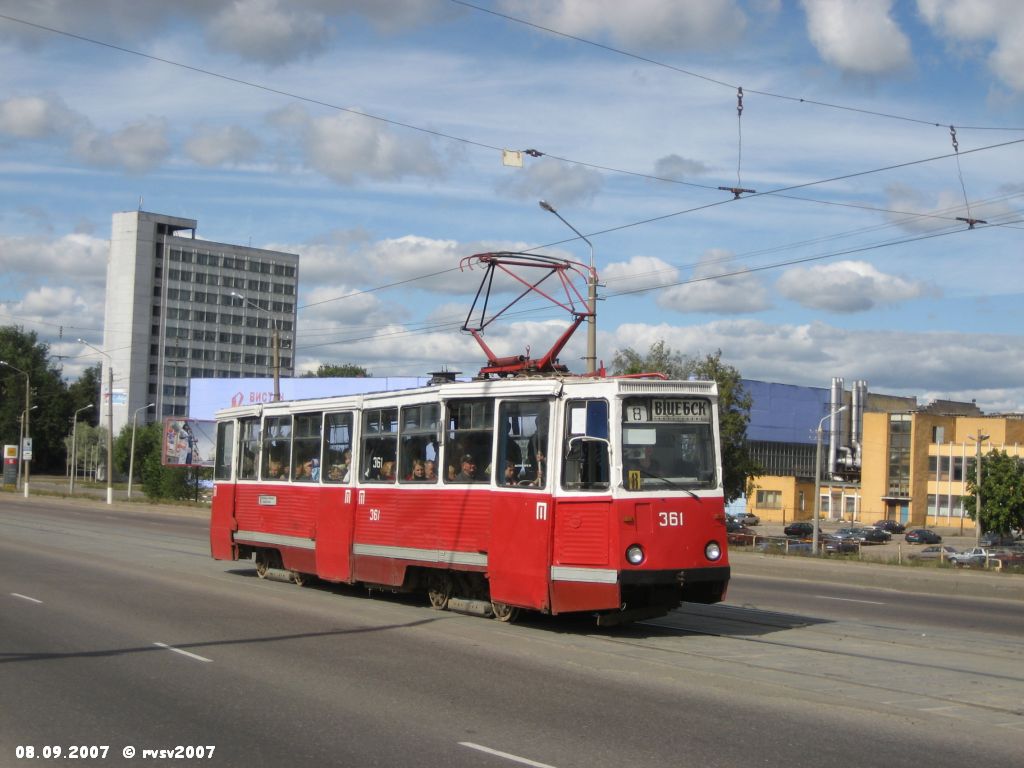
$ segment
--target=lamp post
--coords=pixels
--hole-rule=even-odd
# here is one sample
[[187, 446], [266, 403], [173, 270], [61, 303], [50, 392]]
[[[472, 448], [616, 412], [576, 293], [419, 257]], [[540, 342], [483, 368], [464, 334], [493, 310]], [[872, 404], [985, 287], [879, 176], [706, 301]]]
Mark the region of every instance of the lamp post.
[[113, 469], [112, 456], [112, 424], [113, 394], [113, 372], [112, 359], [110, 355], [85, 341], [79, 337], [78, 341], [106, 357], [108, 361], [108, 399], [107, 430], [107, 465], [106, 469], [107, 479], [107, 505], [112, 504], [113, 497], [112, 480]]
[[565, 219], [551, 204], [544, 200], [540, 200], [539, 204], [541, 208], [553, 214], [558, 218], [584, 241], [590, 248], [590, 258], [588, 280], [588, 302], [587, 353], [586, 359], [587, 375], [594, 375], [596, 371], [596, 317], [597, 277], [594, 262], [594, 247], [590, 240]]
[[[0, 364], [9, 368], [25, 376], [25, 407], [23, 417], [23, 435], [19, 449], [19, 460], [21, 460], [24, 452], [24, 441], [30, 437], [29, 422], [30, 419], [29, 414], [32, 409], [30, 405], [30, 396], [31, 390], [29, 373], [19, 368], [4, 360], [0, 360]], [[23, 460], [24, 469], [23, 494], [27, 499], [29, 492], [30, 460]]]
[[[26, 410], [23, 409], [19, 417], [19, 445], [24, 445], [24, 440], [27, 435], [25, 431], [29, 412], [38, 408], [37, 404]], [[23, 457], [24, 450], [19, 453], [19, 463], [17, 473], [19, 482], [22, 479], [20, 478], [22, 466], [28, 467], [28, 459]], [[27, 485], [27, 477], [23, 485]]]
[[280, 386], [280, 337], [278, 323], [278, 319], [269, 311], [260, 306], [239, 293], [232, 291], [230, 295], [241, 300], [246, 304], [269, 315], [273, 323], [271, 336], [273, 377], [274, 385], [274, 401], [281, 401]]
[[982, 510], [982, 443], [990, 437], [979, 429], [976, 437], [974, 436], [967, 436], [976, 442], [976, 480], [975, 509], [975, 546], [980, 546], [980, 541], [982, 524], [981, 520]]
[[815, 493], [813, 507], [813, 523], [812, 550], [815, 556], [819, 556], [819, 530], [821, 475], [821, 459], [824, 423], [835, 415], [845, 410], [847, 406], [843, 405], [823, 417], [819, 422], [816, 432], [815, 484]]
[[69, 485], [69, 495], [73, 495], [77, 471], [77, 422], [78, 414], [86, 410], [93, 408], [94, 404], [90, 403], [74, 412], [73, 421], [72, 446], [71, 457], [71, 475]]
[[155, 406], [155, 402], [146, 405], [135, 410], [133, 414], [132, 425], [132, 435], [130, 453], [129, 470], [128, 479], [127, 496], [130, 500], [132, 493], [134, 456], [137, 417], [138, 413]]

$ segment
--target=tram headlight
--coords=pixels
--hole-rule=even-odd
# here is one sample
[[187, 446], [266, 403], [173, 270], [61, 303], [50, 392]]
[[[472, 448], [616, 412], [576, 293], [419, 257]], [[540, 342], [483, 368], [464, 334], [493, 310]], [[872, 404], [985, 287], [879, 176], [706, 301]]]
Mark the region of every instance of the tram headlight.
[[629, 563], [633, 565], [639, 565], [645, 560], [645, 555], [642, 546], [635, 544], [628, 547], [625, 553], [626, 558]]
[[705, 545], [705, 556], [710, 561], [716, 561], [720, 559], [722, 555], [722, 550], [720, 544], [714, 540]]

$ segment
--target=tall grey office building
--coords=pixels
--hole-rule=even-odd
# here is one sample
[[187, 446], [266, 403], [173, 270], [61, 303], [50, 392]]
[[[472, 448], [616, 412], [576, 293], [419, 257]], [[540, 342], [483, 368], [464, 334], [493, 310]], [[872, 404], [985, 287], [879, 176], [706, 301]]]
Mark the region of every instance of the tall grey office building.
[[[277, 329], [280, 340], [280, 376], [293, 376], [299, 255], [196, 239], [197, 221], [141, 211], [113, 213], [111, 243], [107, 269], [100, 424], [107, 424], [107, 409], [112, 407], [114, 435], [137, 414], [139, 424], [167, 417], [187, 415], [189, 379], [273, 376], [272, 332]], [[113, 392], [108, 394], [109, 371], [113, 369]]]

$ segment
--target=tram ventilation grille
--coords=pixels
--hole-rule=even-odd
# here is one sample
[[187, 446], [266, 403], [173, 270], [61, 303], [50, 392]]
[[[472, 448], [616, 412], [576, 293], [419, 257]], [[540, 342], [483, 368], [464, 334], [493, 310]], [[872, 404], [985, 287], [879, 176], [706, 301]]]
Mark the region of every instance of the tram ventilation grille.
[[620, 385], [622, 393], [641, 393], [678, 392], [682, 389], [697, 392], [711, 393], [717, 385], [713, 381], [688, 381], [684, 382], [674, 381], [623, 381]]

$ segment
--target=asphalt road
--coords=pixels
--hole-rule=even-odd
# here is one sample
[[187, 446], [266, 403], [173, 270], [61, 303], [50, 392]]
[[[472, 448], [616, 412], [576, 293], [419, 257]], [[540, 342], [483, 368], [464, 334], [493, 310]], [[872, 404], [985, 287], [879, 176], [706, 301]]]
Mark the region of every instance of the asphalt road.
[[[423, 601], [333, 585], [306, 587], [256, 580], [252, 565], [209, 560], [204, 519], [179, 512], [164, 514], [147, 507], [2, 496], [0, 509], [0, 766], [23, 765], [18, 748], [108, 746], [106, 757], [87, 760], [93, 765], [350, 766], [724, 766], [912, 766], [1015, 765], [1024, 751], [1024, 675], [1020, 663], [1019, 603], [987, 601], [983, 610], [939, 597], [919, 614], [887, 592], [885, 605], [877, 590], [738, 575], [725, 605], [688, 607], [656, 622], [598, 631], [585, 619], [534, 617], [517, 626], [430, 610]], [[214, 747], [212, 759], [143, 757], [143, 751], [178, 748]]]

